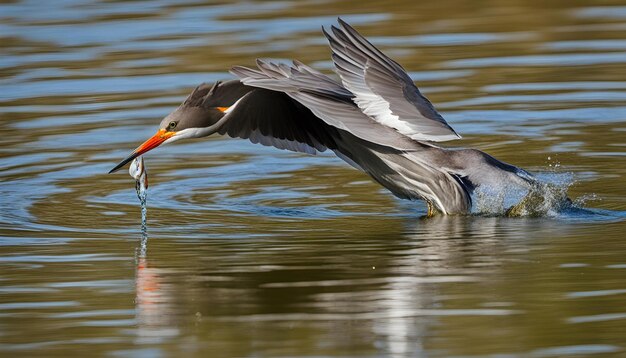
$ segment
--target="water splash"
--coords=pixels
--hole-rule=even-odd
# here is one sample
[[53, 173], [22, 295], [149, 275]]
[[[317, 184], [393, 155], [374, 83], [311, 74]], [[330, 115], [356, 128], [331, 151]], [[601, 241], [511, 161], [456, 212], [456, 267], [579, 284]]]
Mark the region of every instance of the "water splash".
[[589, 203], [590, 202], [596, 201], [600, 201], [603, 199], [594, 193], [590, 193], [592, 194], [585, 194], [581, 196], [576, 198], [573, 202], [573, 204], [577, 207], [582, 207]]
[[147, 254], [147, 243], [148, 239], [147, 228], [147, 196], [148, 180], [147, 171], [144, 164], [143, 157], [139, 156], [133, 160], [129, 168], [129, 173], [135, 180], [135, 184], [136, 192], [141, 204], [141, 238], [140, 245], [136, 253], [137, 258], [145, 258]]
[[571, 184], [562, 185], [546, 182], [538, 182], [530, 189], [520, 202], [506, 210], [505, 215], [509, 217], [553, 217], [557, 216], [565, 210], [572, 207], [573, 203], [567, 195], [567, 191]]
[[474, 203], [473, 214], [485, 216], [530, 217], [556, 217], [568, 209], [577, 207], [567, 195], [568, 190], [575, 182], [572, 173], [564, 173], [551, 172], [547, 173], [537, 173], [534, 177], [538, 180], [529, 188], [524, 188], [517, 185], [506, 185], [495, 187], [480, 187], [476, 189], [472, 198]]

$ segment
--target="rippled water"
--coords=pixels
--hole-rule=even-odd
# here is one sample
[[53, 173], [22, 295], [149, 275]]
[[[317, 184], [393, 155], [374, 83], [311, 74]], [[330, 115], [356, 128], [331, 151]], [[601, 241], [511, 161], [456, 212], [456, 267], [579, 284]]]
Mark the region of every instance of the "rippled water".
[[[626, 244], [625, 155], [626, 135], [626, 6], [604, 1], [376, 2], [273, 1], [205, 4], [199, 1], [125, 1], [3, 2], [0, 6], [0, 109], [3, 134], [0, 146], [0, 355], [227, 356], [510, 356], [514, 357], [619, 356], [626, 354]], [[572, 183], [567, 194], [581, 207], [538, 218], [458, 217], [423, 218], [425, 205], [397, 200], [366, 177], [331, 156], [310, 157], [218, 137], [161, 147], [145, 157], [151, 175], [148, 213], [149, 255], [136, 261], [134, 255], [141, 238], [141, 214], [132, 179], [122, 172], [110, 176], [105, 173], [155, 130], [158, 123], [198, 82], [229, 78], [227, 69], [234, 64], [250, 65], [256, 57], [297, 58], [327, 72], [332, 64], [319, 27], [330, 24], [340, 14], [405, 66], [463, 139], [449, 145], [473, 146], [559, 183]]]

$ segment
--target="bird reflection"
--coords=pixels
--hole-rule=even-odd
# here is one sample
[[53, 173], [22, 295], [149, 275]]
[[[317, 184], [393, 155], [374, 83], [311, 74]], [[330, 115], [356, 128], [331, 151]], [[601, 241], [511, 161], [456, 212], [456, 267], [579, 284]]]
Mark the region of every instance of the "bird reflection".
[[[262, 241], [263, 250], [257, 249], [261, 243], [253, 239], [246, 243], [239, 243], [242, 254], [233, 259], [230, 243], [213, 245], [201, 253], [211, 256], [210, 267], [194, 266], [193, 271], [185, 272], [186, 280], [197, 288], [182, 295], [181, 283], [170, 279], [171, 272], [150, 266], [148, 256], [138, 256], [136, 282], [136, 317], [138, 324], [137, 340], [145, 344], [178, 339], [182, 333], [176, 327], [182, 325], [178, 314], [191, 299], [206, 315], [200, 324], [202, 332], [218, 332], [238, 341], [247, 339], [257, 343], [276, 338], [285, 327], [285, 322], [302, 331], [326, 326], [315, 339], [332, 347], [343, 347], [349, 342], [365, 340], [386, 357], [426, 356], [432, 349], [432, 333], [452, 320], [474, 320], [481, 316], [507, 316], [516, 314], [514, 303], [487, 295], [469, 296], [463, 290], [466, 285], [493, 279], [507, 252], [526, 250], [530, 239], [526, 237], [528, 230], [549, 230], [550, 221], [487, 217], [441, 216], [407, 223], [404, 230], [388, 236], [375, 236], [355, 230], [350, 245], [342, 246], [334, 243], [346, 242], [344, 238], [317, 241], [297, 242], [293, 236]], [[254, 353], [241, 348], [241, 356]], [[294, 269], [301, 273], [306, 275], [295, 277]], [[500, 305], [489, 305], [491, 298]], [[393, 227], [398, 228], [398, 221], [393, 220]], [[210, 278], [211, 285], [201, 284]], [[268, 329], [257, 330], [260, 324]], [[255, 262], [253, 270], [247, 265]]]
[[[385, 262], [384, 283], [374, 290], [355, 292], [347, 294], [318, 294], [317, 299], [321, 301], [317, 306], [335, 314], [340, 300], [349, 300], [351, 309], [356, 312], [369, 312], [370, 314], [350, 314], [351, 319], [363, 319], [372, 323], [360, 325], [358, 329], [366, 336], [375, 336], [374, 345], [390, 357], [427, 356], [426, 342], [435, 327], [441, 324], [442, 317], [498, 316], [515, 314], [515, 310], [474, 306], [463, 306], [451, 309], [447, 301], [456, 297], [450, 292], [458, 292], [453, 288], [471, 282], [484, 281], [485, 267], [496, 267], [503, 248], [503, 241], [520, 232], [518, 227], [511, 231], [510, 224], [519, 225], [519, 220], [496, 218], [471, 218], [460, 216], [442, 216], [419, 221], [404, 234], [401, 240], [402, 248], [398, 250], [393, 249], [393, 243], [389, 243], [389, 261]], [[382, 264], [377, 270], [384, 269]]]
[[[501, 260], [501, 255], [509, 250], [524, 250], [525, 244], [516, 240], [516, 249], [506, 242], [513, 238], [522, 238], [530, 225], [537, 229], [541, 224], [531, 220], [516, 220], [492, 217], [479, 217], [441, 216], [419, 221], [405, 236], [410, 247], [400, 255], [395, 255], [390, 276], [402, 276], [411, 275], [433, 279], [422, 283], [405, 280], [391, 280], [384, 290], [380, 290], [378, 299], [370, 301], [378, 304], [377, 310], [389, 312], [389, 319], [379, 320], [371, 328], [381, 339], [381, 343], [392, 356], [426, 356], [425, 340], [431, 335], [429, 331], [438, 324], [442, 316], [455, 315], [459, 316], [506, 315], [516, 314], [516, 311], [508, 309], [493, 309], [482, 306], [451, 310], [443, 308], [450, 305], [444, 302], [452, 298], [447, 291], [442, 293], [442, 288], [484, 280], [485, 267], [497, 267]], [[410, 312], [415, 310], [417, 315], [407, 315], [403, 316], [398, 312]]]

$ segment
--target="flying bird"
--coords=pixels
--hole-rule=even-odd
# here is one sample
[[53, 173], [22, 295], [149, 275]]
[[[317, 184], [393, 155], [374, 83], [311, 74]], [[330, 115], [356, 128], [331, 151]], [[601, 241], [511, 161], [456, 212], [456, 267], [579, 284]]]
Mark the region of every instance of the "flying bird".
[[229, 71], [239, 79], [202, 85], [195, 88], [180, 106], [163, 119], [156, 134], [142, 144], [109, 172], [114, 172], [135, 158], [163, 144], [183, 139], [203, 137], [216, 133], [286, 150], [311, 154], [329, 150], [353, 167], [366, 173], [396, 196], [405, 199], [426, 201], [429, 214], [468, 214], [472, 207], [472, 193], [479, 187], [517, 187], [530, 189], [536, 181], [530, 173], [475, 149], [447, 149], [434, 144], [461, 138], [420, 91], [402, 66], [384, 54], [347, 23], [338, 18], [338, 25], [323, 30], [332, 51], [332, 59], [340, 82], [296, 60], [291, 65], [258, 59], [255, 68], [236, 66]]

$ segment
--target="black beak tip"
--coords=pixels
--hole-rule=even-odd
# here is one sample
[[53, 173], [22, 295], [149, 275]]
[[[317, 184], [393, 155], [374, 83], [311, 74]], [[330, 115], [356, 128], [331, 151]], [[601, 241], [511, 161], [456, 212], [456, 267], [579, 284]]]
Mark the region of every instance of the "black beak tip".
[[117, 166], [115, 167], [108, 172], [108, 174], [114, 173], [115, 172], [121, 168], [118, 166]]
[[130, 155], [130, 156], [123, 160], [119, 163], [112, 169], [107, 173], [109, 174], [114, 173], [120, 169], [129, 162], [136, 158], [139, 155], [135, 153], [134, 153]]

